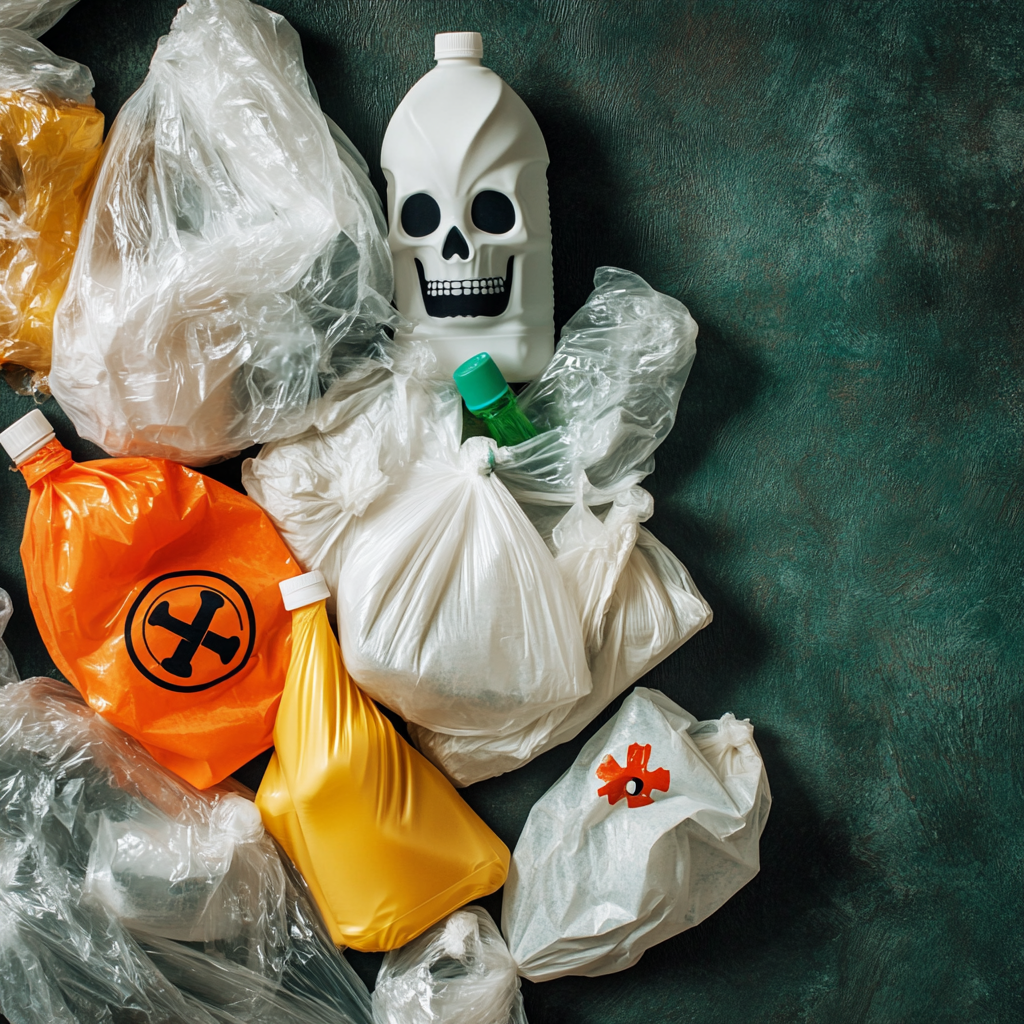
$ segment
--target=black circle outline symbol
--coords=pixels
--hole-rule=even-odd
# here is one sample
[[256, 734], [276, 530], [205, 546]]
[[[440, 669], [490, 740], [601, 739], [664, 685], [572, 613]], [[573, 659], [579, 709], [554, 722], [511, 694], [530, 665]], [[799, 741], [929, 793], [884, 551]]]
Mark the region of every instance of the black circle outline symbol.
[[[124, 633], [127, 651], [135, 667], [150, 681], [161, 688], [176, 692], [191, 693], [203, 691], [226, 680], [240, 671], [248, 662], [254, 649], [256, 629], [255, 614], [249, 597], [237, 583], [225, 575], [207, 570], [184, 570], [164, 574], [157, 577], [144, 587], [133, 603], [126, 618]], [[167, 580], [187, 576], [209, 577], [226, 583], [241, 597], [249, 623], [249, 641], [244, 654], [239, 663], [225, 674], [209, 682], [193, 686], [185, 686], [169, 683], [157, 677], [143, 665], [135, 649], [131, 634], [133, 624], [138, 611], [145, 599], [157, 585]]]

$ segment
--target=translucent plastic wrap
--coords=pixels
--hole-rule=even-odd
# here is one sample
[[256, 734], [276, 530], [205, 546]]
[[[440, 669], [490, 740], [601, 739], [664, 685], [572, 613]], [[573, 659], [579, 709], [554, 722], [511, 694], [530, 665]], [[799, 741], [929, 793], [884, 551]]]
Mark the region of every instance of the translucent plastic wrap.
[[431, 765], [398, 734], [391, 723], [347, 675], [325, 608], [326, 587], [321, 573], [314, 572], [289, 581], [281, 587], [294, 605], [292, 657], [274, 730], [275, 749], [255, 799], [266, 825], [304, 875], [336, 943], [361, 950], [391, 950], [411, 940], [460, 905], [497, 890], [507, 877], [508, 849]]
[[124, 105], [110, 131], [69, 286], [57, 317], [52, 389], [80, 433], [113, 453], [163, 456], [196, 465], [231, 456], [250, 444], [298, 434], [313, 422], [319, 400], [348, 355], [374, 337], [379, 323], [392, 321], [392, 274], [382, 212], [361, 157], [320, 109], [305, 73], [298, 36], [282, 17], [246, 0], [188, 0], [160, 42], [143, 85]]
[[579, 500], [590, 506], [606, 504], [653, 471], [653, 453], [672, 429], [680, 396], [695, 357], [697, 326], [681, 302], [656, 291], [634, 273], [604, 266], [595, 272], [594, 289], [584, 306], [566, 323], [554, 356], [541, 375], [518, 396], [519, 407], [541, 433], [525, 443], [498, 451], [495, 468], [515, 498], [525, 503], [568, 505]]
[[572, 766], [533, 807], [516, 848], [504, 894], [502, 928], [521, 975], [538, 982], [570, 974], [597, 976], [631, 967], [649, 947], [700, 923], [754, 877], [759, 869], [759, 841], [772, 803], [767, 779], [749, 721], [738, 721], [730, 713], [717, 720], [699, 722], [658, 691], [638, 687], [624, 702], [619, 712], [587, 743]]
[[369, 1024], [369, 994], [329, 941], [298, 876], [263, 831], [256, 810], [246, 796], [223, 789], [201, 793], [161, 769], [138, 744], [95, 715], [66, 684], [38, 678], [0, 688], [0, 1003], [12, 1024], [101, 1021], [299, 1024]]
[[0, 587], [0, 686], [10, 682], [16, 681], [20, 678], [13, 658], [3, 639], [3, 635], [13, 613], [13, 604], [7, 592]]
[[79, 0], [4, 0], [0, 6], [0, 29], [4, 28], [21, 29], [33, 36], [38, 37], [50, 28], [69, 10], [76, 4]]
[[519, 445], [497, 449], [495, 468], [551, 547], [565, 584], [577, 605], [592, 677], [593, 690], [573, 705], [541, 713], [516, 729], [475, 736], [444, 735], [412, 724], [410, 734], [417, 746], [458, 785], [465, 785], [512, 770], [577, 734], [612, 700], [711, 621], [711, 613], [679, 558], [640, 525], [653, 513], [653, 498], [637, 484], [653, 469], [653, 452], [670, 431], [695, 352], [696, 325], [680, 302], [655, 291], [633, 273], [602, 267], [595, 276], [595, 289], [584, 307], [568, 322], [551, 364], [519, 397], [520, 406], [543, 433]]
[[454, 913], [418, 938], [400, 949], [386, 955], [378, 976], [372, 999], [374, 1024], [527, 1024], [517, 970], [500, 933], [488, 913], [482, 907], [470, 906]]
[[[70, 274], [89, 188], [102, 144], [104, 119], [91, 100], [93, 78], [87, 67], [57, 56], [25, 32], [0, 27], [0, 360], [10, 381], [20, 390], [45, 389], [50, 366], [54, 316]], [[15, 4], [28, 19], [34, 11], [45, 17], [42, 4]], [[8, 5], [0, 13], [0, 24], [9, 24], [18, 18]]]
[[516, 729], [543, 712], [571, 704], [592, 689], [575, 607], [544, 540], [491, 469], [495, 442], [477, 436], [461, 444], [461, 404], [453, 384], [429, 376], [429, 361], [416, 363], [413, 348], [410, 368], [391, 366], [376, 387], [355, 398], [340, 426], [286, 443], [270, 445], [242, 468], [247, 492], [269, 513], [306, 569], [320, 568], [336, 597], [340, 640], [348, 671], [364, 690], [408, 720], [440, 732], [475, 736]]

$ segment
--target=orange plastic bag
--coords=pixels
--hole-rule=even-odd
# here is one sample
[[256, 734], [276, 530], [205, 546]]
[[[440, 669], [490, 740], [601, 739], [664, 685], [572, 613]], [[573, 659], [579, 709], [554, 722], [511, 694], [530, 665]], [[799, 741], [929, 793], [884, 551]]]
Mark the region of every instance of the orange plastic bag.
[[274, 734], [275, 750], [255, 800], [267, 827], [302, 871], [336, 943], [365, 951], [386, 951], [403, 945], [465, 903], [496, 890], [505, 882], [510, 856], [507, 848], [469, 807], [440, 772], [399, 736], [392, 725], [348, 676], [324, 604], [329, 593], [321, 573], [313, 572], [287, 581], [281, 588], [293, 610], [292, 658]]
[[[7, 32], [0, 44], [0, 364], [14, 363], [34, 371], [33, 387], [44, 387], [51, 360], [53, 317], [68, 280], [90, 187], [103, 139], [104, 118], [88, 95], [93, 81], [87, 69], [55, 56], [42, 44], [18, 32]], [[4, 87], [6, 82], [18, 84], [19, 88]]]
[[249, 498], [188, 468], [160, 459], [132, 458], [76, 463], [57, 440], [43, 414], [36, 409], [0, 435], [31, 490], [21, 550], [31, 606], [42, 638], [53, 660], [93, 709], [144, 744], [156, 760], [201, 789], [218, 782], [272, 744], [273, 728], [290, 655], [291, 618], [281, 606], [278, 582], [297, 574], [296, 564], [268, 518]]

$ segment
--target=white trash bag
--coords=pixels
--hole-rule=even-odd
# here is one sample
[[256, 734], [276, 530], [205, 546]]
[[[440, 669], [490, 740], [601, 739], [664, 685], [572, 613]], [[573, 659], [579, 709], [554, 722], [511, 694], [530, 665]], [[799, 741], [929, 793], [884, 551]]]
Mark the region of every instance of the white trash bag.
[[520, 396], [520, 406], [544, 433], [522, 444], [496, 451], [495, 470], [520, 502], [556, 556], [556, 563], [577, 606], [592, 676], [592, 691], [571, 707], [542, 713], [516, 730], [470, 737], [436, 733], [413, 724], [409, 733], [418, 747], [457, 785], [464, 786], [515, 769], [547, 750], [574, 737], [617, 696], [711, 621], [712, 614], [680, 560], [641, 525], [653, 512], [653, 498], [636, 484], [653, 470], [653, 452], [671, 430], [682, 390], [694, 358], [697, 327], [683, 304], [654, 290], [634, 273], [603, 267], [595, 274], [595, 289], [584, 307], [568, 322], [551, 364]]
[[374, 1024], [527, 1024], [517, 968], [495, 923], [481, 906], [468, 906], [454, 913], [405, 946], [386, 954], [372, 995]]
[[188, 0], [160, 41], [143, 84], [125, 104], [110, 130], [70, 279], [56, 316], [51, 388], [80, 434], [116, 455], [163, 456], [198, 466], [231, 456], [253, 443], [296, 435], [313, 423], [322, 394], [345, 367], [348, 356], [371, 342], [381, 323], [393, 323], [391, 263], [381, 205], [359, 153], [321, 110], [305, 71], [298, 35], [282, 17], [246, 0]]
[[552, 555], [540, 535], [492, 469], [495, 447], [492, 440], [473, 436], [461, 445], [461, 403], [453, 383], [430, 376], [430, 359], [416, 343], [410, 349], [396, 348], [398, 362], [375, 384], [349, 397], [352, 407], [339, 427], [269, 446], [242, 467], [245, 490], [268, 512], [304, 569], [322, 571], [336, 598], [339, 635], [347, 670], [369, 695], [416, 724], [437, 732], [472, 736], [514, 731], [544, 712], [571, 705], [591, 690], [578, 615]]
[[521, 975], [537, 982], [569, 974], [599, 977], [634, 965], [647, 948], [702, 922], [756, 875], [759, 869], [759, 841], [772, 803], [767, 778], [749, 721], [737, 721], [730, 713], [717, 720], [699, 722], [660, 692], [638, 687], [624, 702], [619, 712], [587, 743], [572, 766], [533, 807], [513, 855], [503, 902], [502, 929]]

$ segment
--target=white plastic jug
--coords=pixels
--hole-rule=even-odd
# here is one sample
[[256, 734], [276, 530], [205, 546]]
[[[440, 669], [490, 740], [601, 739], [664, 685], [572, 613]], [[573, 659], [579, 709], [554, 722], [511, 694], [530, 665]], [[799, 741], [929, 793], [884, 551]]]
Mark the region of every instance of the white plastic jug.
[[396, 304], [414, 326], [405, 335], [430, 342], [446, 374], [481, 351], [488, 351], [508, 381], [527, 381], [539, 374], [553, 354], [554, 341], [551, 236], [546, 175], [548, 153], [537, 122], [519, 96], [495, 73], [481, 65], [482, 39], [478, 32], [454, 32], [435, 35], [436, 67], [415, 84], [396, 109], [385, 134], [380, 161], [388, 183], [389, 241], [394, 259]]

